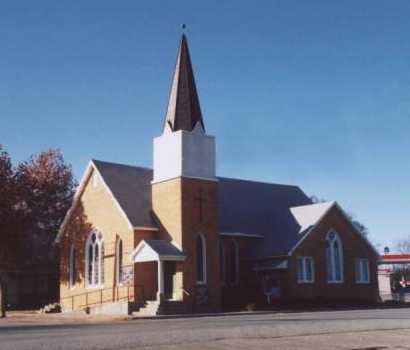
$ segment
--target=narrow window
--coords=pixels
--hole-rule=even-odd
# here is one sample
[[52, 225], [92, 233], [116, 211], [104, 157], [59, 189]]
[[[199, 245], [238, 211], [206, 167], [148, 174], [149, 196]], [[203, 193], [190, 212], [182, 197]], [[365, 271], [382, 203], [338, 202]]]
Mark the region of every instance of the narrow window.
[[298, 257], [297, 260], [297, 279], [298, 283], [313, 283], [314, 281], [314, 261], [312, 257]]
[[99, 245], [95, 245], [94, 248], [94, 260], [93, 264], [94, 272], [94, 277], [93, 282], [96, 286], [97, 285], [99, 284], [100, 272], [100, 263], [99, 265], [100, 257], [100, 249]]
[[344, 278], [343, 273], [343, 250], [342, 243], [339, 236], [335, 231], [330, 231], [326, 237], [326, 251], [327, 269], [328, 283], [342, 283]]
[[206, 245], [204, 237], [200, 234], [197, 236], [196, 243], [196, 265], [197, 279], [197, 283], [201, 284], [205, 284], [206, 282]]
[[117, 260], [116, 269], [117, 285], [121, 284], [123, 281], [123, 244], [121, 239], [117, 240], [116, 255]]
[[230, 243], [229, 248], [229, 281], [232, 286], [238, 285], [239, 281], [239, 251], [237, 242], [233, 239]]
[[74, 247], [74, 245], [72, 245], [70, 249], [69, 269], [69, 284], [70, 288], [73, 288], [75, 286], [76, 280], [76, 251]]
[[104, 242], [101, 242], [101, 246], [100, 259], [99, 264], [100, 268], [100, 277], [99, 284], [103, 285], [104, 284], [105, 276], [104, 261], [105, 251], [104, 246]]
[[86, 243], [86, 275], [87, 273], [86, 280], [89, 287], [96, 287], [101, 286], [104, 282], [104, 246], [102, 234], [98, 232], [92, 231]]
[[225, 256], [225, 251], [224, 247], [223, 242], [221, 239], [219, 242], [219, 250], [220, 250], [219, 254], [220, 260], [220, 278], [222, 283], [226, 283], [226, 275]]
[[305, 259], [305, 280], [308, 282], [312, 282], [314, 281], [313, 272], [313, 258], [307, 257]]
[[91, 285], [93, 284], [92, 275], [93, 277], [93, 246], [90, 244], [88, 247], [88, 256], [87, 260], [88, 266], [87, 265], [88, 277], [88, 284]]
[[355, 260], [355, 261], [356, 283], [365, 284], [370, 283], [369, 261], [368, 259], [363, 258], [359, 258]]

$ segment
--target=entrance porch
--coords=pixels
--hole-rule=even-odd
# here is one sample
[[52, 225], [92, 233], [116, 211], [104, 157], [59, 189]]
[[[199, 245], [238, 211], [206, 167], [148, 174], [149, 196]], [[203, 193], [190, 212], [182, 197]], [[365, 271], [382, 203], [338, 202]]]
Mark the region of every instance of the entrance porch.
[[182, 251], [172, 244], [164, 240], [142, 240], [135, 249], [132, 255], [132, 259], [134, 263], [156, 262], [157, 268], [157, 287], [156, 300], [159, 304], [166, 300], [171, 301], [182, 301], [183, 297], [182, 278], [182, 271], [178, 267], [186, 258]]

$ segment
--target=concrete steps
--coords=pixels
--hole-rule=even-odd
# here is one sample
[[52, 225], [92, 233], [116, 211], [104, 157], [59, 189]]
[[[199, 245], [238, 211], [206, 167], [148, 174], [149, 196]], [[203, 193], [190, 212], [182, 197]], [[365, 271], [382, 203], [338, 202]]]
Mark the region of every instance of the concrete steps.
[[61, 311], [61, 307], [59, 303], [54, 303], [44, 306], [41, 310], [40, 308], [40, 313], [60, 313]]
[[167, 315], [184, 314], [188, 313], [186, 305], [181, 301], [166, 300], [160, 303], [157, 301], [149, 301], [145, 302], [145, 304], [140, 306], [138, 310], [132, 313], [132, 316], [139, 317], [153, 316], [160, 315]]

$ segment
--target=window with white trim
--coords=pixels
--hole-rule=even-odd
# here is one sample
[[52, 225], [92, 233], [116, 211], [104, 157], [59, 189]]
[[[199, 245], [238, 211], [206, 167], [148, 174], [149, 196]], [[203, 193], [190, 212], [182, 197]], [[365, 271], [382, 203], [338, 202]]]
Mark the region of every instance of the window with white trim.
[[86, 243], [86, 275], [87, 287], [101, 287], [104, 283], [104, 246], [103, 237], [101, 233], [97, 231], [92, 231], [89, 236]]
[[313, 257], [309, 257], [303, 256], [301, 257], [297, 257], [297, 282], [300, 283], [313, 283], [314, 281], [314, 261]]
[[120, 239], [118, 239], [116, 245], [116, 284], [119, 285], [123, 282], [123, 241]]
[[358, 283], [365, 284], [370, 283], [370, 277], [369, 260], [365, 258], [357, 258], [355, 261], [355, 267], [356, 283]]
[[327, 274], [327, 279], [328, 283], [343, 283], [344, 278], [343, 261], [343, 248], [341, 240], [339, 236], [336, 232], [332, 230], [327, 234], [326, 239], [326, 252]]
[[74, 245], [71, 245], [70, 249], [69, 266], [69, 284], [70, 288], [73, 288], [75, 286], [76, 280], [76, 251]]
[[196, 261], [197, 283], [200, 284], [206, 284], [206, 242], [204, 237], [202, 234], [198, 234], [197, 238], [196, 239]]

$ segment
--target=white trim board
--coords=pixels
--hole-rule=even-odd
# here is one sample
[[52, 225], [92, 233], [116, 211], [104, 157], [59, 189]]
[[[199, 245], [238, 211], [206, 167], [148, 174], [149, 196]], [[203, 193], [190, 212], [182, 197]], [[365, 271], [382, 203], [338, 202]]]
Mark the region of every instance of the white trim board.
[[94, 170], [99, 177], [99, 179], [113, 201], [115, 206], [119, 209], [120, 214], [124, 217], [130, 229], [133, 230], [134, 228], [125, 212], [122, 208], [109, 187], [105, 181], [104, 178], [99, 171], [93, 160], [90, 160], [74, 196], [72, 204], [66, 215], [55, 239], [55, 243], [59, 243], [67, 225], [72, 216], [87, 185]]
[[142, 240], [132, 252], [130, 257], [132, 262], [136, 263], [141, 262], [164, 261], [184, 261], [186, 258], [186, 256], [176, 255], [161, 255], [152, 248], [146, 240]]
[[377, 256], [379, 256], [379, 253], [377, 251], [367, 238], [361, 234], [348, 216], [339, 204], [335, 201], [334, 200], [331, 204], [319, 218], [316, 222], [306, 233], [291, 249], [288, 254], [290, 257], [294, 252], [304, 241], [317, 227], [328, 214], [332, 208], [337, 207], [335, 208], [339, 209], [342, 214], [346, 220], [350, 223], [353, 228], [353, 231], [361, 237], [370, 247]]

